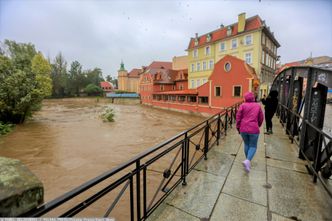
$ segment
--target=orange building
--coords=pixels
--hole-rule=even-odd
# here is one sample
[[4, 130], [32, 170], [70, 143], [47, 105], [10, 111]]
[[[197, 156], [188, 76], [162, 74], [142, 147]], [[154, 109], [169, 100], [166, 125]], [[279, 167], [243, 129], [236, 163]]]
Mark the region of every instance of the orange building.
[[183, 112], [194, 112], [212, 114], [220, 112], [224, 108], [232, 105], [243, 100], [243, 96], [244, 92], [251, 91], [258, 93], [259, 83], [257, 76], [254, 69], [244, 61], [231, 55], [226, 55], [215, 64], [213, 71], [207, 82], [195, 89], [188, 89], [188, 71], [184, 70], [174, 71], [174, 70], [152, 72], [147, 76], [142, 75], [143, 80], [142, 83], [149, 82], [149, 91], [145, 94], [141, 94], [142, 103], [166, 109], [182, 111]]

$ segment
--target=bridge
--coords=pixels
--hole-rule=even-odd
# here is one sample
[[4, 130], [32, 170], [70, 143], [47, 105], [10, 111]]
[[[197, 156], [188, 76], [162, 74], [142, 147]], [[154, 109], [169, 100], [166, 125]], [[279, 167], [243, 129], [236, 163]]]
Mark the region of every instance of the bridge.
[[331, 158], [332, 154], [331, 136], [322, 130], [324, 119], [327, 90], [332, 87], [332, 72], [327, 70], [307, 66], [287, 68], [275, 78], [272, 88], [279, 91], [279, 102], [273, 135], [260, 134], [258, 151], [252, 163], [252, 170], [249, 175], [244, 172], [241, 163], [244, 158], [241, 139], [234, 128], [235, 116], [240, 103], [230, 107], [199, 124], [149, 149], [125, 163], [87, 182], [67, 193], [23, 215], [31, 217], [47, 216], [71, 217], [75, 216], [112, 217], [118, 220], [289, 220], [329, 220], [332, 216]]

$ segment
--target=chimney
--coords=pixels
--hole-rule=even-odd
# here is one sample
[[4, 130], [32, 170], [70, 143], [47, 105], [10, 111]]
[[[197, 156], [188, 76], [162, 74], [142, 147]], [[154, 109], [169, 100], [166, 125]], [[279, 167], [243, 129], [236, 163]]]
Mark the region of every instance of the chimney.
[[246, 21], [245, 15], [246, 15], [244, 12], [238, 15], [238, 33], [240, 33], [244, 31], [245, 29], [245, 19]]

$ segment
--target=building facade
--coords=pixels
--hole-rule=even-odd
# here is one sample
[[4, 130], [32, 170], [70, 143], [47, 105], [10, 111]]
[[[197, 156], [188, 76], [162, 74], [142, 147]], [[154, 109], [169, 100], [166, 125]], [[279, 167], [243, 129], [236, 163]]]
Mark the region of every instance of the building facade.
[[188, 83], [190, 89], [194, 89], [207, 82], [214, 69], [214, 64], [227, 55], [231, 55], [245, 61], [254, 68], [260, 81], [260, 91], [259, 95], [266, 93], [273, 80], [275, 69], [276, 71], [277, 49], [280, 45], [274, 36], [274, 35], [258, 15], [245, 19], [245, 13], [243, 13], [238, 16], [238, 22], [231, 25], [225, 26], [221, 25], [219, 29], [200, 36], [197, 35], [193, 38], [191, 38], [187, 49], [188, 55]]
[[120, 68], [118, 71], [118, 90], [136, 93], [140, 92], [139, 91], [139, 76], [142, 70], [140, 69], [135, 68], [133, 69], [128, 73], [128, 72], [124, 67], [124, 63], [122, 62], [121, 61]]
[[243, 93], [247, 91], [252, 91], [258, 94], [258, 80], [254, 68], [249, 65], [244, 61], [233, 56], [226, 55], [213, 66], [215, 67], [205, 83], [194, 89], [188, 89], [188, 75], [187, 70], [173, 70], [163, 71], [159, 70], [155, 72], [147, 72], [141, 75], [141, 99], [142, 103], [166, 109], [177, 110], [183, 112], [190, 112], [212, 114], [220, 112], [224, 108], [232, 105], [243, 100]]

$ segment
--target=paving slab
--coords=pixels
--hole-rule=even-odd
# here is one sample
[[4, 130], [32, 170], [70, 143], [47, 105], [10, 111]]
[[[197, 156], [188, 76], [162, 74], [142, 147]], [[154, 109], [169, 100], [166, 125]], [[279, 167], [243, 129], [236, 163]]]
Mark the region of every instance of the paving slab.
[[175, 207], [169, 205], [165, 203], [162, 203], [148, 218], [147, 220], [150, 221], [154, 220], [171, 221], [179, 220], [184, 221], [200, 221], [200, 219], [182, 211]]
[[222, 193], [219, 198], [210, 220], [213, 221], [219, 221], [223, 220], [232, 221], [267, 221], [267, 208], [263, 206], [252, 203], [245, 200], [239, 199], [235, 197], [230, 196], [226, 194]]
[[293, 220], [294, 221], [294, 219], [287, 218], [274, 213], [272, 213], [272, 217], [271, 221], [292, 221]]
[[230, 170], [235, 157], [229, 154], [224, 153], [216, 151], [217, 150], [213, 149], [212, 150], [208, 152], [208, 160], [203, 160], [194, 168], [197, 170], [206, 172], [214, 174], [214, 175], [226, 177], [228, 175], [229, 171]]
[[166, 198], [166, 203], [179, 209], [187, 213], [200, 218], [209, 218], [213, 208], [216, 202], [226, 177], [218, 176], [205, 172], [193, 170], [187, 177], [187, 186], [179, 186], [169, 195], [174, 195], [167, 199]]
[[266, 183], [266, 172], [264, 171], [256, 170], [252, 169], [249, 174], [244, 171], [241, 161], [240, 163], [235, 161], [233, 165], [230, 173], [227, 178], [225, 185], [222, 192], [252, 202], [265, 206], [267, 205], [267, 192], [264, 186]]
[[303, 163], [296, 163], [287, 161], [271, 159], [267, 159], [267, 164], [268, 166], [281, 168], [295, 171], [304, 173], [308, 173], [308, 172], [303, 161]]
[[268, 182], [273, 186], [269, 191], [269, 200], [270, 210], [285, 217], [295, 217], [301, 220], [332, 220], [332, 200], [328, 195], [321, 185], [316, 185], [312, 183], [312, 176], [285, 169], [267, 166], [268, 174]]

